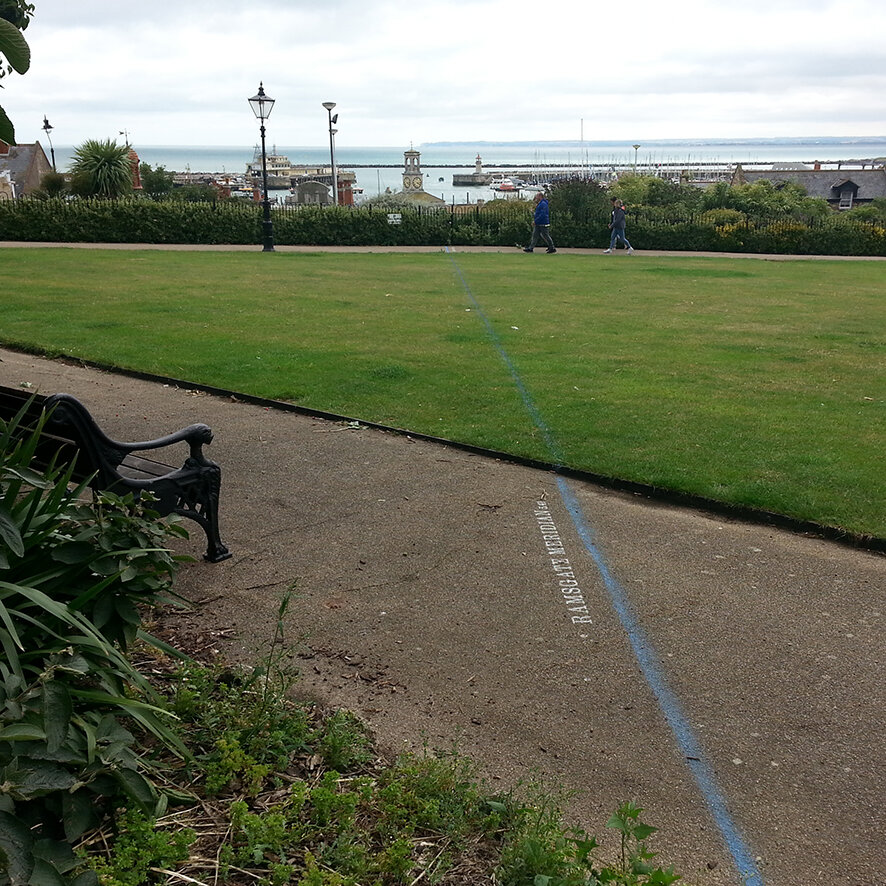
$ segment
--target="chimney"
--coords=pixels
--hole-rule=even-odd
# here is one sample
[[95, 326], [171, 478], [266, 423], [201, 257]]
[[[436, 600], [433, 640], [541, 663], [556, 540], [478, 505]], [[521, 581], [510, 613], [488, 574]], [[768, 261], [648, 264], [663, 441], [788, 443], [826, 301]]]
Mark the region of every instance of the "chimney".
[[820, 171], [821, 169], [821, 163], [817, 161], [816, 160], [813, 167], [814, 171]]
[[130, 165], [133, 184], [133, 190], [142, 190], [143, 188], [140, 178], [140, 161], [138, 155], [131, 146], [128, 154]]

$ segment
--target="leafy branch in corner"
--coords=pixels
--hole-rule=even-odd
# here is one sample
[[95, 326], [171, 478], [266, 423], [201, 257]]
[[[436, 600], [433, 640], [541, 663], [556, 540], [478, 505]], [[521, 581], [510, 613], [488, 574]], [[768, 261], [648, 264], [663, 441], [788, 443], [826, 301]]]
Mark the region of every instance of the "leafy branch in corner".
[[[30, 66], [30, 49], [22, 34], [27, 27], [35, 6], [22, 0], [0, 0], [0, 79], [14, 71], [19, 74], [25, 74]], [[10, 144], [15, 144], [15, 135], [14, 126], [1, 106], [0, 109], [0, 139]]]

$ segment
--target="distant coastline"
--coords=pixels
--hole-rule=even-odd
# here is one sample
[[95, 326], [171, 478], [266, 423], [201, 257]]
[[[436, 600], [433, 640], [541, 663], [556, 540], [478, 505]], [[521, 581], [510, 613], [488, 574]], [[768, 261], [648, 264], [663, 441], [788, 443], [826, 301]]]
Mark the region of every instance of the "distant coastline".
[[741, 138], [704, 138], [672, 139], [596, 140], [592, 139], [578, 140], [492, 141], [442, 141], [424, 142], [419, 146], [423, 148], [475, 146], [492, 147], [540, 147], [563, 148], [600, 147], [632, 147], [634, 143], [640, 142], [647, 147], [659, 146], [664, 147], [687, 146], [739, 146], [770, 145], [776, 146], [847, 145], [881, 144], [886, 141], [885, 136], [831, 136], [797, 137]]

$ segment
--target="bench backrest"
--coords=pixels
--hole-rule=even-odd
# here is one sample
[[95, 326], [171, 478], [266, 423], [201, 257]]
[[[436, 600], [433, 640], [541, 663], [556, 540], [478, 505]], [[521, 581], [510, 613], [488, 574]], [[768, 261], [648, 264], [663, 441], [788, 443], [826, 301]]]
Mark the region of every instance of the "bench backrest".
[[[90, 416], [77, 401], [64, 395], [48, 397], [23, 389], [17, 389], [0, 386], [0, 417], [7, 422], [20, 414], [19, 433], [31, 432], [43, 418], [44, 422], [34, 455], [34, 461], [39, 466], [45, 467], [51, 464], [75, 464], [74, 477], [80, 480], [99, 474], [108, 474], [107, 467], [119, 465], [125, 454], [111, 447], [102, 446], [103, 433], [95, 426], [95, 437], [88, 424], [95, 425]], [[113, 475], [96, 477], [101, 486], [113, 481]], [[103, 462], [98, 446], [107, 451]]]

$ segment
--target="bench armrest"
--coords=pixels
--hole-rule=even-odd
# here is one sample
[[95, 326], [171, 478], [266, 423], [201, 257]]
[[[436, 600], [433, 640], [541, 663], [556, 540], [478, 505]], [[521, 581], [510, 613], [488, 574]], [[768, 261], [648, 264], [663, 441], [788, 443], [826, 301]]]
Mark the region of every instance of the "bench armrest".
[[112, 439], [101, 430], [86, 407], [76, 398], [69, 394], [61, 393], [46, 398], [45, 408], [49, 416], [47, 426], [62, 425], [75, 430], [82, 443], [90, 447], [94, 444], [96, 448], [94, 454], [99, 462], [109, 460], [116, 468], [129, 453], [163, 448], [179, 442], [187, 442], [190, 448], [190, 457], [199, 463], [206, 463], [201, 446], [210, 444], [214, 436], [209, 426], [202, 423], [194, 424], [158, 439], [139, 442], [125, 442]]
[[191, 457], [199, 461], [203, 460], [202, 446], [210, 444], [213, 438], [212, 430], [208, 425], [201, 423], [196, 423], [175, 432], [154, 440], [139, 442], [126, 442], [112, 441], [116, 447], [127, 452], [135, 452], [163, 448], [179, 442], [188, 442]]

